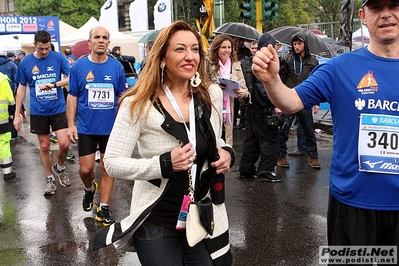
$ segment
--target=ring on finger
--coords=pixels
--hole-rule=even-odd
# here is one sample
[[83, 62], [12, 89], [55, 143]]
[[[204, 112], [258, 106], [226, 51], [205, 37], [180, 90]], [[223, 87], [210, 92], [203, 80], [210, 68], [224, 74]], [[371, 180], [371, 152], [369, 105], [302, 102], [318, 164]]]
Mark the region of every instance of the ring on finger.
[[190, 163], [194, 161], [193, 160], [192, 157], [189, 157], [189, 161]]
[[188, 166], [188, 168], [191, 168], [192, 167], [192, 163], [189, 163]]

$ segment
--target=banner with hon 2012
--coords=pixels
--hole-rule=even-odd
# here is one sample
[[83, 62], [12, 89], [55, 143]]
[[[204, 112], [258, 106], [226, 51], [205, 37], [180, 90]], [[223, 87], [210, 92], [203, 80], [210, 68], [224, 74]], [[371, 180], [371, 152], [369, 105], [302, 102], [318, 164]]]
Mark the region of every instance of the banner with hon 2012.
[[13, 34], [33, 34], [40, 30], [44, 30], [48, 32], [51, 36], [51, 41], [54, 45], [56, 50], [60, 52], [60, 38], [59, 21], [59, 17], [41, 16], [0, 16], [0, 35]]

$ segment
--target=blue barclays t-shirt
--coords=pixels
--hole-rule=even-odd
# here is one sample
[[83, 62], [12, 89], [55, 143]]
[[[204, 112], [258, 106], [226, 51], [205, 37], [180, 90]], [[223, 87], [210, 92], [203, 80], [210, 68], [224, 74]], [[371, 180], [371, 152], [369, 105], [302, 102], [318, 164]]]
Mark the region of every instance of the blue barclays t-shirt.
[[22, 60], [18, 68], [16, 80], [23, 86], [29, 86], [30, 92], [30, 113], [34, 115], [44, 116], [55, 115], [66, 111], [66, 105], [64, 95], [61, 87], [54, 88], [47, 90], [40, 90], [40, 84], [59, 81], [62, 79], [62, 75], [68, 76], [70, 72], [70, 67], [68, 62], [64, 56], [57, 52], [49, 51], [48, 57], [42, 58], [37, 58], [31, 53]]
[[375, 210], [399, 210], [399, 141], [399, 96], [397, 88], [399, 81], [399, 60], [379, 57], [369, 52], [366, 48], [342, 54], [316, 67], [309, 78], [295, 88], [307, 109], [316, 104], [329, 101], [333, 122], [333, 152], [330, 173], [330, 192], [339, 201], [354, 207]]
[[90, 61], [90, 55], [76, 61], [71, 70], [69, 81], [69, 94], [73, 96], [78, 97], [77, 102], [77, 129], [80, 134], [101, 135], [110, 135], [116, 116], [116, 112], [118, 104], [118, 98], [127, 88], [126, 78], [124, 70], [120, 62], [109, 56], [106, 62], [98, 63]]

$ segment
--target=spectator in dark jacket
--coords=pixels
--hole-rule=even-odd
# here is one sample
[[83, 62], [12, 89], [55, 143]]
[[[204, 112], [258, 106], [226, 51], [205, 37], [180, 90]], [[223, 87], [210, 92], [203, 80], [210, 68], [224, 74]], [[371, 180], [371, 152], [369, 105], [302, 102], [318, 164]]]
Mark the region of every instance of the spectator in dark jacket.
[[135, 62], [135, 57], [133, 56], [122, 55], [122, 50], [120, 46], [114, 46], [112, 49], [111, 54], [116, 58], [119, 60], [121, 60], [117, 58], [122, 56], [123, 60], [130, 62], [133, 66]]
[[14, 59], [16, 60], [14, 61], [17, 66], [19, 66], [19, 64], [24, 57], [26, 56], [26, 52], [24, 51], [20, 51], [19, 55], [18, 53], [18, 58]]
[[[283, 83], [288, 87], [293, 88], [303, 82], [309, 76], [311, 72], [319, 63], [316, 57], [310, 53], [308, 46], [306, 35], [300, 32], [292, 36], [291, 41], [292, 49], [292, 53], [283, 60], [281, 62], [281, 69], [280, 73]], [[304, 109], [294, 114], [298, 119], [300, 124], [304, 131], [306, 140], [308, 163], [312, 168], [317, 169], [321, 168], [318, 158], [317, 143], [313, 128], [313, 119], [312, 110]], [[287, 151], [287, 147], [286, 142], [288, 141], [290, 125], [289, 127], [284, 127], [280, 132], [280, 152], [277, 164], [278, 166], [288, 168], [289, 164], [286, 159]], [[315, 112], [318, 112], [318, 106], [314, 106]]]
[[13, 63], [15, 61], [16, 57], [14, 53], [10, 52], [8, 52], [7, 55], [8, 59], [10, 59]]
[[147, 61], [149, 55], [151, 51], [154, 41], [152, 40], [148, 40], [145, 45], [145, 56], [141, 63], [141, 70], [143, 69]]
[[18, 68], [16, 64], [10, 59], [7, 56], [7, 51], [5, 50], [0, 50], [0, 72], [1, 72], [6, 75], [9, 79], [10, 86], [12, 89], [14, 93], [17, 85], [15, 81], [17, 69]]
[[137, 81], [138, 76], [136, 71], [134, 67], [135, 60], [135, 56], [130, 56], [122, 55], [122, 50], [120, 46], [114, 46], [111, 51], [111, 55], [121, 63], [124, 69], [126, 76], [126, 80], [128, 84], [129, 87], [134, 86]]
[[[241, 60], [241, 64], [247, 86], [251, 96], [247, 98], [246, 112], [245, 116], [246, 136], [243, 145], [243, 151], [239, 168], [240, 178], [252, 178], [256, 176], [258, 181], [278, 182], [282, 180], [277, 176], [274, 171], [279, 155], [279, 126], [278, 122], [271, 119], [277, 118], [274, 106], [268, 97], [262, 83], [256, 79], [251, 70], [252, 64], [252, 57]], [[268, 33], [264, 33], [259, 38], [257, 43], [259, 48], [266, 47], [270, 44], [275, 45], [276, 39]], [[259, 161], [257, 169], [255, 164]]]

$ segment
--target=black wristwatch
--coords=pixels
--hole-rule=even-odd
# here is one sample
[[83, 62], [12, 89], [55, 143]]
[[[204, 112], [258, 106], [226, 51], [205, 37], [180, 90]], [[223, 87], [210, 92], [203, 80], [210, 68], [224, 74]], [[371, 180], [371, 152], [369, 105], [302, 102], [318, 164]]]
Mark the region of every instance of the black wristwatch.
[[55, 80], [54, 82], [50, 83], [53, 84], [53, 88], [56, 88], [57, 87], [56, 82]]

